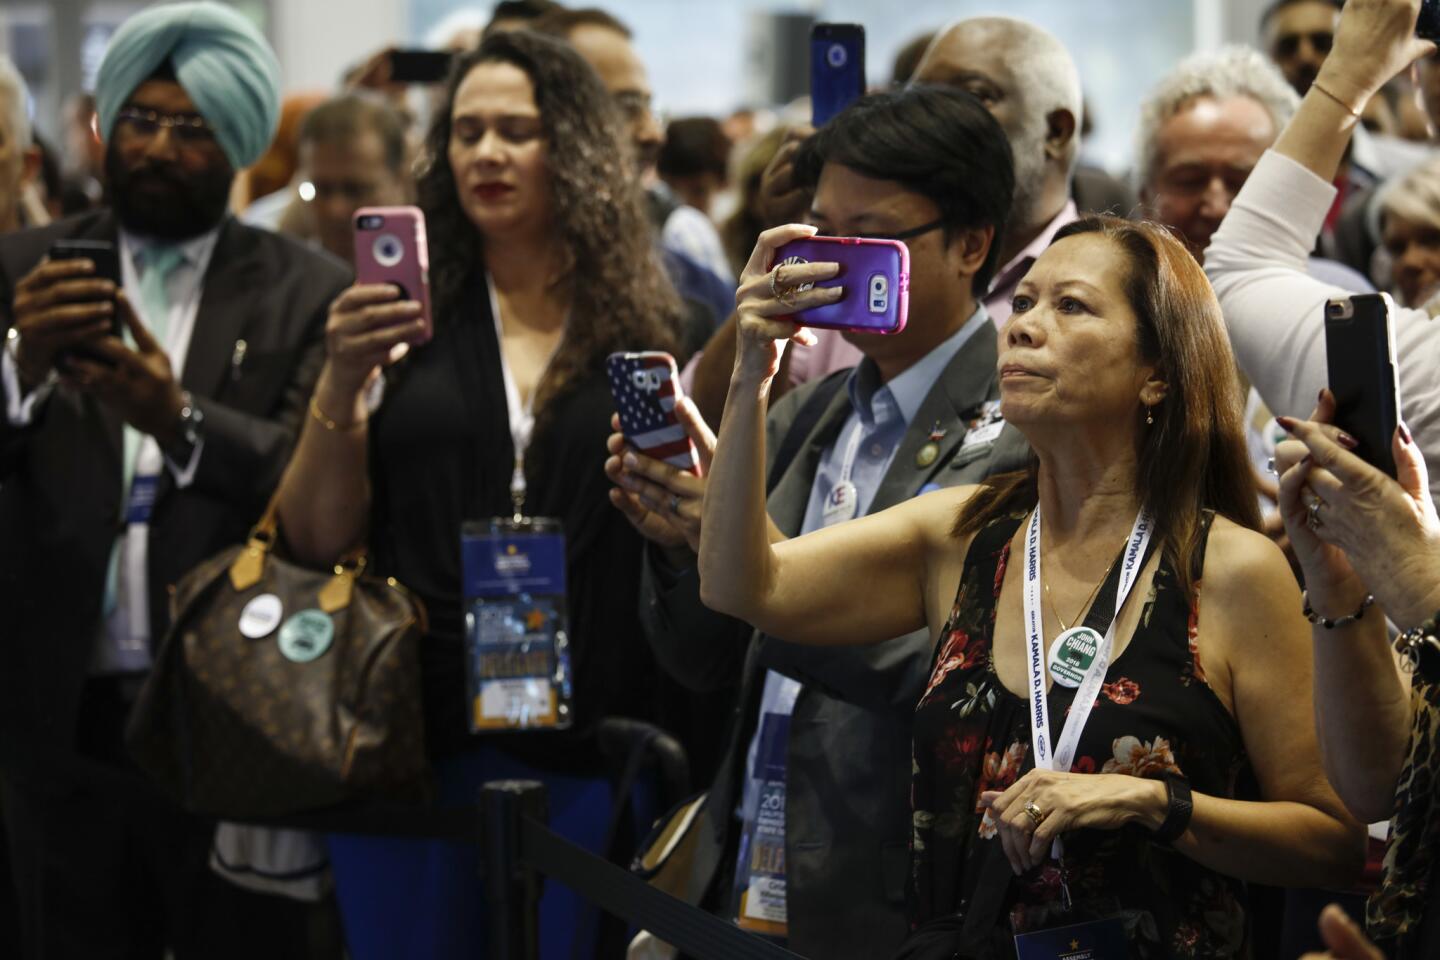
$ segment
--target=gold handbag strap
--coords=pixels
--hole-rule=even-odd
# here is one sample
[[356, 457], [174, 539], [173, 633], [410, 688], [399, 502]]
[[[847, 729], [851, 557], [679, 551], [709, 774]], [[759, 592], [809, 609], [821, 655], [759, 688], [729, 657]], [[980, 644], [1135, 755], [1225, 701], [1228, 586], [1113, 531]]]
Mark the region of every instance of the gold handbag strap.
[[[234, 589], [239, 593], [249, 589], [263, 578], [265, 560], [278, 540], [278, 492], [272, 497], [260, 519], [252, 529], [246, 544], [229, 568], [229, 578]], [[328, 614], [349, 606], [355, 578], [364, 570], [367, 559], [367, 550], [362, 544], [346, 552], [335, 565], [333, 578], [318, 593], [319, 608]]]

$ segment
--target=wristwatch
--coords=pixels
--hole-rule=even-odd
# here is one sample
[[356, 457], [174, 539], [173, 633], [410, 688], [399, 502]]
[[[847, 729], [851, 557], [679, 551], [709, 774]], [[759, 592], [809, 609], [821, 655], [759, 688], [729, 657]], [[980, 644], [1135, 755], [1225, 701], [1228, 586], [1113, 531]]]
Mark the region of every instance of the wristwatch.
[[182, 406], [178, 416], [177, 425], [178, 439], [174, 445], [175, 449], [165, 451], [170, 459], [178, 463], [188, 460], [203, 436], [204, 414], [188, 390], [181, 393]]
[[1158, 843], [1169, 845], [1182, 836], [1188, 827], [1193, 814], [1193, 804], [1192, 793], [1188, 779], [1177, 773], [1171, 773], [1161, 776], [1166, 785], [1167, 799], [1167, 814], [1160, 827], [1153, 832], [1152, 839]]

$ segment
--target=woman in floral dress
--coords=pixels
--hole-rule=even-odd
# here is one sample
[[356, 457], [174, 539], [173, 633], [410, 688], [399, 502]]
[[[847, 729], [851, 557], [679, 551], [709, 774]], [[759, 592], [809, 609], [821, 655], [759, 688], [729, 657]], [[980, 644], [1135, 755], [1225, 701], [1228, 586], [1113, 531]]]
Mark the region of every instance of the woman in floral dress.
[[[828, 296], [803, 284], [833, 275], [833, 264], [788, 265], [771, 272], [774, 249], [808, 229], [784, 226], [763, 234], [739, 291], [740, 348], [706, 495], [700, 570], [705, 603], [793, 643], [873, 643], [928, 624], [937, 638], [931, 681], [917, 709], [914, 731], [913, 934], [901, 954], [909, 958], [1011, 957], [1014, 934], [1103, 919], [1122, 928], [1130, 957], [1249, 957], [1243, 883], [1346, 885], [1363, 861], [1363, 830], [1346, 815], [1321, 771], [1310, 699], [1311, 653], [1297, 585], [1280, 551], [1260, 534], [1243, 443], [1239, 386], [1218, 306], [1200, 268], [1175, 238], [1157, 226], [1101, 217], [1064, 228], [1019, 286], [999, 355], [1002, 409], [1037, 454], [1031, 468], [975, 487], [946, 490], [793, 540], [770, 543], [763, 507], [763, 421], [768, 388], [788, 338], [809, 339], [788, 317]], [[1053, 680], [1036, 653], [1082, 621], [1094, 606], [1114, 641], [1091, 702]], [[1038, 718], [1045, 717], [1063, 752], [1072, 708], [1081, 722], [1069, 769], [1049, 761], [1051, 743]], [[1128, 593], [1100, 589], [1122, 558]], [[1138, 545], [1147, 517], [1153, 551]]]

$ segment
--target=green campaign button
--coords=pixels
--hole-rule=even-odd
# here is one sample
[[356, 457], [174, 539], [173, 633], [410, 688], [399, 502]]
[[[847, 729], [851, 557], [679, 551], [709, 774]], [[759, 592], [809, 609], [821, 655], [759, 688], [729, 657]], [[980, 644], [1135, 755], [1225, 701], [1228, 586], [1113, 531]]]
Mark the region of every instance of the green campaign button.
[[334, 625], [331, 617], [319, 609], [307, 609], [292, 615], [281, 627], [277, 641], [281, 654], [293, 662], [304, 663], [312, 661], [324, 654], [332, 645], [334, 634]]
[[1055, 682], [1070, 688], [1077, 688], [1095, 660], [1103, 638], [1094, 630], [1081, 626], [1065, 631], [1057, 638], [1052, 646], [1048, 660], [1049, 670]]

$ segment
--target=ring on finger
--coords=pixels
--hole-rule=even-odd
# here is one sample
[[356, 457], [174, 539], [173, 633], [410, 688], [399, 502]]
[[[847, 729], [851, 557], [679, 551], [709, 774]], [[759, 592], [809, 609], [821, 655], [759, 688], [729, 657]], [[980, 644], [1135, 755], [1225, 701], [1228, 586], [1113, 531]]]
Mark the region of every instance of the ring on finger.
[[1272, 456], [1267, 459], [1266, 466], [1266, 472], [1273, 476], [1278, 476], [1278, 471], [1276, 463], [1276, 458]]
[[680, 504], [680, 496], [672, 494], [669, 500], [669, 509], [672, 514], [678, 515]]
[[1043, 823], [1046, 818], [1046, 814], [1033, 800], [1029, 800], [1024, 805], [1023, 810], [1037, 828]]
[[1325, 506], [1325, 501], [1316, 495], [1306, 506], [1307, 514], [1306, 525], [1313, 531], [1317, 531], [1323, 526], [1324, 522], [1320, 514], [1321, 509]]

